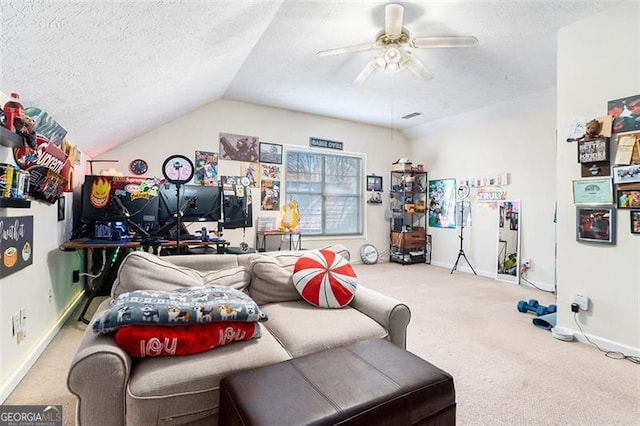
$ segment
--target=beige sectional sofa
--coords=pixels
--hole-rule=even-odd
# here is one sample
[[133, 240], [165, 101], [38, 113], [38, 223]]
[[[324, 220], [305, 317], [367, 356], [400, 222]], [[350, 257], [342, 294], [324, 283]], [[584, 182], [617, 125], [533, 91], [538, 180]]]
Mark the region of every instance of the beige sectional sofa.
[[[197, 255], [158, 257], [145, 252], [133, 252], [124, 259], [111, 292], [112, 299], [122, 293], [139, 289], [165, 290], [180, 287], [211, 283], [229, 285], [248, 293], [268, 316], [268, 321], [260, 323], [261, 338], [231, 343], [203, 353], [181, 356], [133, 358], [116, 345], [111, 334], [93, 334], [91, 324], [86, 330], [74, 356], [68, 375], [67, 387], [77, 398], [77, 424], [85, 425], [217, 424], [220, 379], [234, 372], [275, 363], [311, 353], [368, 339], [384, 338], [405, 349], [406, 329], [410, 319], [410, 312], [407, 306], [393, 299], [366, 288], [366, 283], [359, 282], [354, 299], [349, 306], [339, 309], [324, 309], [315, 307], [301, 299], [293, 284], [292, 277], [293, 266], [302, 252], [282, 252], [236, 255]], [[341, 245], [326, 247], [349, 259], [349, 252]], [[99, 307], [94, 320], [102, 310], [107, 310], [111, 299], [106, 299]]]

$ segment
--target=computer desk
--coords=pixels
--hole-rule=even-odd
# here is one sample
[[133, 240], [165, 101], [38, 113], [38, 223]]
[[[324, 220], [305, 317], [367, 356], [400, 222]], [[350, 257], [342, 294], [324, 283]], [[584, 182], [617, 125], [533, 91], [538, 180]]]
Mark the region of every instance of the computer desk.
[[125, 255], [134, 250], [141, 249], [147, 251], [151, 249], [155, 255], [160, 252], [160, 248], [181, 247], [207, 247], [216, 246], [216, 254], [223, 254], [226, 246], [230, 244], [229, 242], [219, 239], [209, 241], [193, 240], [180, 240], [179, 242], [170, 240], [149, 240], [143, 241], [123, 240], [115, 241], [83, 238], [67, 241], [60, 245], [59, 249], [66, 252], [80, 250], [85, 250], [87, 258], [92, 251], [97, 249], [104, 251], [104, 261], [99, 275], [92, 280], [92, 285], [89, 292], [88, 298], [78, 319], [87, 325], [90, 321], [84, 317], [92, 301], [101, 290], [105, 289], [107, 285], [111, 286], [114, 282], [108, 282], [111, 270], [116, 264], [121, 257], [116, 254], [116, 251], [125, 250]]

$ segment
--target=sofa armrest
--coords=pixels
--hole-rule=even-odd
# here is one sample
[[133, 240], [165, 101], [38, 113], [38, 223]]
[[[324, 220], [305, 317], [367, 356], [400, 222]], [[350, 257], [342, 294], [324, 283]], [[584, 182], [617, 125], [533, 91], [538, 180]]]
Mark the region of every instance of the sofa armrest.
[[392, 298], [360, 285], [358, 285], [354, 298], [350, 304], [350, 306], [370, 317], [382, 325], [388, 331], [391, 342], [400, 347], [406, 350], [406, 330], [410, 320], [411, 314], [408, 306]]
[[[125, 425], [125, 398], [127, 385], [132, 365], [131, 357], [116, 345], [112, 335], [93, 334], [91, 323], [85, 331], [70, 365], [67, 380], [67, 386], [70, 392], [78, 398], [76, 412], [76, 425]], [[108, 307], [108, 300], [99, 306], [98, 311]]]

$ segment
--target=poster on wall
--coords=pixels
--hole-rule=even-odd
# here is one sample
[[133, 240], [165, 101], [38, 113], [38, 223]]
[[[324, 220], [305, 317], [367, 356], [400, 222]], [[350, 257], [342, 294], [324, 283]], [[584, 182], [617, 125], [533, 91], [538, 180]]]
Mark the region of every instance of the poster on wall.
[[194, 182], [196, 185], [213, 186], [218, 186], [218, 153], [205, 151], [195, 150], [195, 159], [194, 166], [195, 164]]
[[226, 133], [220, 133], [219, 139], [220, 143], [219, 151], [221, 159], [252, 162], [258, 162], [259, 157], [258, 150], [258, 137], [241, 135]]
[[280, 211], [280, 181], [267, 179], [261, 179], [261, 210], [268, 211]]
[[625, 132], [640, 129], [640, 94], [628, 97], [609, 101], [607, 106], [608, 108], [608, 115], [613, 116], [613, 122], [612, 129], [614, 133]]
[[258, 172], [258, 163], [242, 162], [240, 171], [244, 177], [248, 178], [248, 186], [254, 188], [258, 188], [258, 182], [257, 178]]
[[12, 274], [32, 264], [33, 242], [33, 216], [21, 216], [19, 217], [4, 217], [0, 218], [0, 256], [3, 260], [0, 264], [0, 279]]
[[438, 180], [429, 180], [428, 188], [429, 206], [428, 226], [432, 227], [449, 228], [456, 228], [455, 205], [455, 179], [440, 179]]
[[261, 170], [260, 177], [261, 180], [280, 180], [280, 174], [281, 176], [280, 167], [281, 166], [269, 164], [261, 164], [260, 167]]

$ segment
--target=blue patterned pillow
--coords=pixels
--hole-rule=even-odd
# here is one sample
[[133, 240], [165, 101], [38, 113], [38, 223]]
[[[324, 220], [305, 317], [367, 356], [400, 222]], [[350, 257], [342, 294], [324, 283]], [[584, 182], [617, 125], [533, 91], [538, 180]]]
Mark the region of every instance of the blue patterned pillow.
[[147, 290], [138, 290], [122, 294], [111, 302], [111, 308], [101, 313], [93, 323], [93, 333], [107, 333], [115, 330], [120, 327], [134, 324], [143, 325], [164, 325], [168, 326], [221, 321], [254, 322], [268, 320], [267, 316], [249, 296], [238, 290], [225, 286], [212, 285], [206, 286], [182, 288], [169, 291]]

